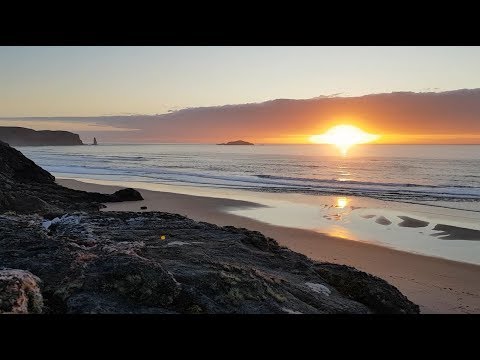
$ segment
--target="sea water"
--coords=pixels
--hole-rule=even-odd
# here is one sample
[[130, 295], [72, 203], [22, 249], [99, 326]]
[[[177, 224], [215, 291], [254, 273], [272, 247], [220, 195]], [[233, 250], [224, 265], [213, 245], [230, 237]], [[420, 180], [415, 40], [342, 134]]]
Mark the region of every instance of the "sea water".
[[[333, 145], [271, 145], [235, 146], [180, 144], [116, 145], [103, 144], [98, 146], [40, 147], [19, 147], [21, 152], [57, 177], [75, 178], [127, 186], [128, 181], [134, 187], [212, 196], [227, 197], [261, 203], [264, 207], [225, 209], [231, 213], [276, 225], [309, 229], [349, 240], [368, 242], [401, 250], [476, 264], [480, 264], [480, 145], [359, 145], [352, 147], [345, 156]], [[428, 224], [421, 227], [405, 226], [405, 215]], [[454, 226], [448, 234], [437, 230], [436, 225]]]
[[181, 144], [113, 145], [54, 147], [19, 147], [22, 153], [56, 176], [110, 180], [136, 181], [163, 184], [188, 185], [206, 187], [243, 189], [266, 192], [299, 193], [310, 195], [332, 194], [364, 196], [380, 199], [419, 203], [480, 211], [480, 145], [355, 145], [345, 156], [333, 145], [277, 145], [231, 146]]

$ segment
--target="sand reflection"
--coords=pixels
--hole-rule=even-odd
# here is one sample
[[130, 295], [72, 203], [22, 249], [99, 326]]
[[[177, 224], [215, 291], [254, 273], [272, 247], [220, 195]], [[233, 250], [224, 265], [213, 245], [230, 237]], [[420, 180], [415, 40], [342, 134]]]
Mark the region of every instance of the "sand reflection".
[[342, 209], [346, 207], [348, 205], [348, 201], [349, 202], [347, 197], [337, 197], [336, 199], [336, 203], [335, 207], [338, 208]]
[[[346, 228], [339, 226], [336, 226], [336, 225], [327, 230], [327, 235], [344, 239], [355, 240], [356, 240], [356, 236], [346, 229]], [[321, 231], [318, 228], [317, 231]]]

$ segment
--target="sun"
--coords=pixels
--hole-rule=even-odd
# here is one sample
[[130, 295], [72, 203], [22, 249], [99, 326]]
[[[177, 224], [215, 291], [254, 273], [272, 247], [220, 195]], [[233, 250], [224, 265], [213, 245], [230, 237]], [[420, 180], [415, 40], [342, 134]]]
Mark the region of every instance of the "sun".
[[323, 134], [317, 135], [312, 135], [309, 140], [314, 143], [321, 144], [331, 144], [335, 145], [339, 148], [343, 155], [345, 155], [350, 147], [356, 144], [361, 144], [370, 142], [375, 140], [379, 138], [379, 135], [370, 134], [364, 131], [357, 127], [350, 125], [339, 125], [331, 128]]

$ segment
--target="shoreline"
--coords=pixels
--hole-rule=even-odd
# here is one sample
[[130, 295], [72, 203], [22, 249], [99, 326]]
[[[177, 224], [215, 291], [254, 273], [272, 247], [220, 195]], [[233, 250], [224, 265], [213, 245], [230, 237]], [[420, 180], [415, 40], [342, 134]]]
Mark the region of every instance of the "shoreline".
[[[181, 194], [231, 200], [246, 201], [254, 204], [250, 206], [242, 206], [237, 202], [222, 210], [234, 215], [248, 218], [272, 225], [291, 228], [311, 230], [331, 236], [372, 244], [410, 253], [476, 265], [480, 266], [480, 216], [460, 209], [448, 209], [422, 204], [407, 204], [403, 202], [380, 200], [366, 197], [335, 195], [320, 195], [316, 196], [294, 193], [259, 192], [232, 188], [157, 183], [91, 179], [80, 177], [78, 181], [92, 184], [122, 187], [129, 187], [157, 192]], [[76, 180], [70, 177], [62, 178]]]
[[[266, 236], [274, 238], [278, 243], [318, 261], [333, 262], [352, 266], [382, 278], [395, 286], [411, 300], [419, 305], [422, 313], [480, 313], [480, 266], [461, 262], [411, 253], [373, 244], [331, 236], [310, 230], [273, 225], [250, 218], [226, 212], [230, 209], [242, 209], [265, 206], [254, 202], [230, 199], [226, 197], [220, 198], [140, 189], [145, 201], [118, 203], [109, 203], [103, 211], [133, 211], [142, 212], [139, 206], [148, 206], [147, 211], [160, 211], [181, 214], [198, 221], [210, 222], [221, 226], [230, 225], [260, 231]], [[121, 188], [120, 186], [102, 185], [69, 179], [58, 179], [57, 183], [70, 188], [88, 191], [111, 193]]]

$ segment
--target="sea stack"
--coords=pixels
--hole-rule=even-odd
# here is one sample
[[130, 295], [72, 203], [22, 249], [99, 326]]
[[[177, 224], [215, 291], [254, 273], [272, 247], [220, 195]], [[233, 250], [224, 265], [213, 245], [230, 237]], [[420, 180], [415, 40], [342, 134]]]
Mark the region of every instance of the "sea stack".
[[93, 145], [98, 145], [98, 144], [95, 136], [93, 140]]

